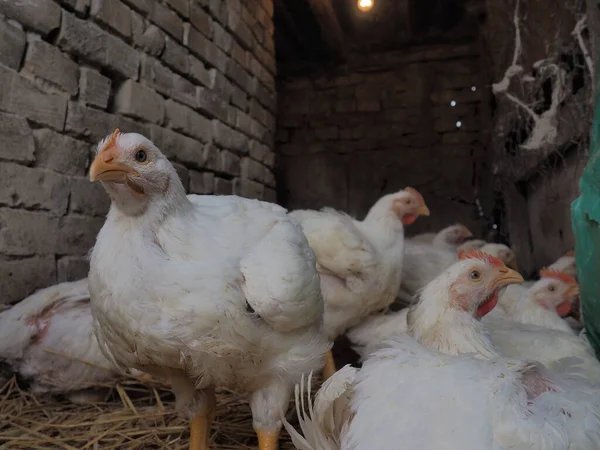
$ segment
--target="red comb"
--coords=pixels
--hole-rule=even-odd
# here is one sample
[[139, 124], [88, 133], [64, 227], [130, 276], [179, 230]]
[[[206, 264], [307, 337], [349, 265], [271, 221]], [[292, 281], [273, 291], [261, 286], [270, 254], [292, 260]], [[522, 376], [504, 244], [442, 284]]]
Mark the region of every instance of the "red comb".
[[423, 196], [415, 189], [411, 187], [407, 187], [403, 190], [412, 194], [419, 199], [421, 203], [425, 204], [425, 202]]
[[116, 142], [116, 140], [120, 133], [120, 129], [116, 128], [112, 135], [107, 139], [102, 148], [100, 151], [101, 152], [109, 148], [114, 146]]
[[569, 251], [563, 256], [574, 257], [575, 257], [575, 254], [573, 250]]
[[559, 280], [568, 285], [572, 286], [578, 284], [575, 278], [568, 274], [554, 269], [545, 268], [540, 270], [540, 277], [545, 278], [553, 278]]
[[493, 266], [498, 267], [502, 267], [506, 265], [498, 258], [489, 254], [484, 253], [477, 249], [473, 249], [467, 251], [459, 250], [458, 255], [458, 260], [474, 259], [478, 259]]

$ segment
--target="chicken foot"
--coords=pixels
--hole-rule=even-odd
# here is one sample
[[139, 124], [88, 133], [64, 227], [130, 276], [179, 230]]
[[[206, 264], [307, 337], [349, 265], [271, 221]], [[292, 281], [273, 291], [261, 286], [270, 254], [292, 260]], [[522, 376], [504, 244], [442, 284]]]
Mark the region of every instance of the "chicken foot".
[[189, 450], [208, 450], [210, 446], [210, 431], [216, 408], [216, 399], [214, 388], [211, 387], [200, 390], [196, 390], [194, 384], [186, 377], [182, 375], [172, 377], [171, 381], [173, 391], [176, 397], [176, 407], [191, 418], [190, 427], [190, 433]]
[[278, 446], [278, 442], [280, 430], [272, 431], [260, 430], [260, 429], [256, 431], [258, 438], [258, 446], [259, 450], [277, 450]]
[[250, 406], [252, 411], [253, 421], [253, 426], [258, 438], [258, 450], [277, 450], [279, 437], [282, 424], [281, 421], [281, 414], [285, 414], [289, 403], [290, 396], [293, 386], [289, 381], [284, 381], [280, 379], [266, 381], [262, 388], [252, 393], [250, 397]]
[[335, 374], [337, 370], [336, 367], [331, 348], [325, 355], [325, 363], [323, 371], [323, 381], [327, 380], [329, 378]]

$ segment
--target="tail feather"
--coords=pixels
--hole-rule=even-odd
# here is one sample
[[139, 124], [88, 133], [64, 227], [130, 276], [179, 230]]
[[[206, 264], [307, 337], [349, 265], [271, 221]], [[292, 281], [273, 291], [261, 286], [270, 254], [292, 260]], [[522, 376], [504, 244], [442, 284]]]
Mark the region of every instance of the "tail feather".
[[326, 381], [319, 390], [313, 404], [311, 394], [312, 372], [307, 376], [306, 384], [304, 375], [299, 385], [295, 386], [295, 401], [301, 434], [282, 416], [282, 423], [290, 435], [294, 446], [299, 450], [340, 450], [340, 438], [346, 429], [350, 418], [350, 411], [349, 406], [351, 393], [357, 369], [347, 365]]

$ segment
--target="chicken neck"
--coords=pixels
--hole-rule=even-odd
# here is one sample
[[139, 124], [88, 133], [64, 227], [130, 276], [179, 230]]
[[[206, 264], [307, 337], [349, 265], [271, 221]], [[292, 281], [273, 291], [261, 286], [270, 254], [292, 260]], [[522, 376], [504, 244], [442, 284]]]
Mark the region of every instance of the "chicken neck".
[[184, 188], [178, 175], [174, 169], [171, 167], [168, 176], [169, 181], [165, 190], [159, 195], [146, 196], [141, 198], [133, 193], [128, 186], [123, 184], [105, 183], [105, 187], [111, 199], [111, 211], [115, 217], [119, 217], [140, 218], [142, 222], [150, 224], [160, 224], [169, 214], [181, 212], [191, 209], [192, 204], [187, 197]]
[[449, 296], [448, 288], [432, 282], [421, 292], [419, 302], [410, 309], [407, 315], [408, 333], [426, 347], [444, 353], [454, 355], [465, 353], [474, 353], [482, 358], [491, 359], [500, 356], [492, 344], [485, 328], [481, 322], [467, 312], [452, 307]]

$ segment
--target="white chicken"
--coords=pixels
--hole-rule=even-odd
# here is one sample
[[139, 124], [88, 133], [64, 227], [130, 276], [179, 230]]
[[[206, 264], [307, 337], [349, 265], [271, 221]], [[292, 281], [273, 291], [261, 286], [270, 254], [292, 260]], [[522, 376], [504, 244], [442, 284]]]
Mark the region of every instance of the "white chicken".
[[550, 269], [542, 269], [539, 274], [543, 277], [528, 288], [520, 289], [514, 289], [518, 292], [512, 292], [510, 288], [520, 288], [521, 285], [509, 286], [504, 294], [500, 296], [498, 307], [510, 319], [522, 323], [526, 323], [570, 333], [574, 332], [569, 324], [563, 319], [570, 312], [572, 303], [579, 293], [577, 281], [571, 276], [565, 273]]
[[[393, 302], [399, 289], [404, 250], [404, 226], [413, 223], [419, 215], [430, 215], [422, 196], [415, 189], [406, 188], [399, 192], [383, 196], [373, 205], [363, 221], [358, 221], [343, 213], [327, 208], [321, 211], [305, 210], [295, 210], [289, 214], [299, 221], [316, 256], [322, 291], [325, 301], [324, 328], [331, 341], [369, 314], [387, 307]], [[325, 379], [336, 371], [332, 353], [327, 352], [324, 373]]]
[[[398, 296], [402, 304], [409, 305], [413, 303], [418, 292], [436, 277], [458, 260], [458, 253], [472, 251], [464, 249], [468, 247], [460, 246], [459, 250], [449, 250], [425, 244], [415, 243], [410, 239], [405, 246], [404, 263], [401, 278], [401, 284]], [[494, 243], [486, 243], [478, 249], [484, 253], [494, 256], [502, 261], [509, 267], [517, 268], [515, 252], [506, 245]]]
[[382, 347], [383, 343], [396, 336], [407, 332], [408, 328], [407, 321], [407, 317], [410, 307], [407, 307], [401, 310], [392, 312], [385, 314], [379, 314], [370, 316], [354, 327], [347, 332], [346, 336], [352, 344], [352, 349], [360, 356], [360, 361], [364, 361], [370, 354]]
[[465, 242], [459, 246], [457, 247], [457, 251], [469, 251], [479, 249], [488, 243], [484, 240], [478, 239], [470, 239]]
[[569, 251], [564, 255], [557, 259], [555, 262], [548, 266], [548, 269], [553, 269], [558, 271], [563, 272], [573, 277], [577, 277], [576, 263], [574, 251]]
[[592, 348], [587, 340], [581, 338], [570, 331], [563, 331], [541, 327], [536, 325], [519, 323], [508, 319], [501, 314], [495, 313], [485, 317], [482, 321], [490, 335], [493, 344], [507, 357], [538, 361], [552, 370], [562, 371], [566, 368], [572, 368], [580, 371], [587, 379], [596, 383], [600, 383], [600, 363], [596, 357]]
[[452, 267], [429, 284], [422, 294], [419, 303], [411, 308], [409, 315], [409, 332], [386, 343], [368, 359], [356, 375], [343, 370], [333, 376], [324, 387], [330, 394], [330, 402], [350, 396], [350, 407], [335, 418], [339, 423], [325, 427], [331, 407], [302, 409], [300, 422], [304, 437], [292, 431], [293, 442], [299, 450], [310, 450], [319, 448], [351, 450], [401, 448], [426, 448], [432, 450], [505, 450], [512, 449], [593, 450], [600, 446], [600, 422], [598, 418], [599, 391], [574, 374], [568, 378], [550, 373], [538, 364], [501, 357], [490, 342], [477, 318], [489, 312], [497, 300], [498, 290], [508, 284], [522, 281], [522, 277], [494, 257], [473, 254]]
[[482, 252], [491, 255], [499, 259], [511, 269], [518, 270], [516, 258], [516, 253], [508, 246], [504, 244], [496, 243], [487, 243], [478, 249]]
[[331, 347], [322, 330], [323, 303], [313, 253], [297, 222], [286, 214], [286, 210], [274, 204], [232, 196], [210, 197], [187, 196], [175, 169], [151, 141], [136, 133], [122, 134], [117, 130], [98, 145], [98, 152], [90, 168], [90, 180], [102, 182], [112, 201], [109, 213], [91, 254], [89, 281], [95, 333], [105, 355], [123, 369], [134, 368], [170, 380], [178, 407], [191, 418], [190, 449], [208, 449], [210, 428], [215, 406], [214, 386], [226, 386], [248, 394], [260, 450], [276, 450], [281, 423], [279, 413], [286, 410], [292, 388], [303, 373], [322, 368], [324, 354]]
[[447, 250], [434, 247], [430, 245], [414, 243], [410, 240], [405, 243], [404, 262], [402, 268], [400, 288], [397, 295], [403, 304], [408, 305], [413, 303], [418, 292], [441, 273], [458, 260], [456, 251]]
[[[481, 321], [490, 335], [492, 344], [508, 357], [538, 361], [553, 370], [563, 371], [566, 367], [578, 370], [588, 379], [600, 384], [600, 365], [585, 335], [576, 336], [571, 330], [563, 331], [536, 325], [520, 323], [510, 319], [506, 314], [495, 309]], [[386, 341], [404, 333], [408, 332], [407, 316], [410, 310], [406, 308], [400, 311], [382, 315], [372, 316], [350, 330], [346, 335], [363, 362], [370, 355], [382, 347]], [[519, 285], [509, 285], [508, 290]]]
[[413, 236], [409, 240], [416, 244], [429, 244], [434, 246], [434, 247], [452, 251], [456, 251], [458, 247], [465, 244], [473, 235], [471, 231], [465, 226], [461, 224], [454, 224], [443, 229], [437, 233], [424, 233]]
[[0, 359], [10, 365], [11, 369], [29, 382], [33, 392], [68, 393], [71, 399], [76, 402], [85, 401], [87, 397], [94, 398], [94, 393], [81, 391], [106, 383], [113, 382], [122, 378], [116, 367], [104, 357], [93, 334], [90, 302], [87, 278], [74, 282], [66, 282], [40, 290], [0, 314]]

